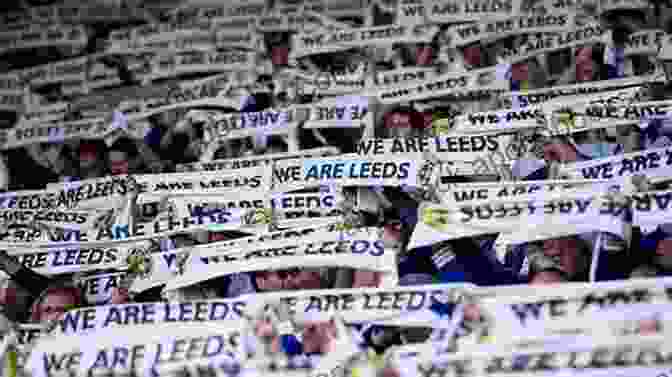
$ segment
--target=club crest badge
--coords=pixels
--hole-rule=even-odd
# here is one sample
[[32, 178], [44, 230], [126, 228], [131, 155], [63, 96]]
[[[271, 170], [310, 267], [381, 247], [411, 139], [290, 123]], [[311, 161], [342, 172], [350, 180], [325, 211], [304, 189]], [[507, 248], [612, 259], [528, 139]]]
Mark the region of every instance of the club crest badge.
[[134, 248], [129, 251], [127, 258], [127, 263], [128, 267], [129, 275], [134, 275], [141, 279], [146, 279], [151, 275], [153, 268], [153, 259], [152, 261], [150, 250], [146, 249], [138, 248]]

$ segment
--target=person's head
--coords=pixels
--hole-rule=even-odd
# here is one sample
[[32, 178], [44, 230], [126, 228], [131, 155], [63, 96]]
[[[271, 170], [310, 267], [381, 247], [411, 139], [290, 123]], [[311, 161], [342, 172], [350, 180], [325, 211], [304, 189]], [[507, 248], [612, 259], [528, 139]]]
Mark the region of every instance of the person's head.
[[108, 154], [108, 167], [112, 175], [122, 175], [129, 174], [131, 169], [130, 161], [137, 153], [135, 146], [131, 140], [127, 138], [121, 138], [114, 143], [109, 149]]
[[672, 237], [668, 236], [660, 240], [657, 243], [654, 257], [653, 257], [655, 265], [656, 265], [665, 270], [668, 271], [672, 270]]
[[4, 312], [5, 316], [14, 321], [24, 321], [26, 310], [30, 303], [30, 296], [27, 290], [17, 284], [14, 280], [8, 278], [0, 280], [0, 306], [2, 306], [2, 312]]
[[99, 162], [101, 149], [99, 143], [89, 142], [81, 142], [78, 149], [79, 167], [83, 169], [90, 169], [94, 167]]
[[560, 283], [567, 282], [567, 280], [562, 272], [554, 269], [548, 269], [546, 270], [538, 271], [531, 275], [530, 279], [529, 284], [534, 285], [538, 285], [555, 284]]
[[421, 43], [416, 46], [416, 52], [415, 56], [416, 60], [416, 65], [421, 66], [431, 66], [433, 62], [433, 59], [435, 51], [434, 45], [429, 43]]
[[293, 290], [318, 289], [322, 288], [323, 284], [322, 274], [319, 269], [311, 268], [303, 268], [291, 274], [288, 274], [283, 288]]
[[208, 235], [208, 243], [212, 243], [216, 242], [225, 241], [229, 239], [229, 238], [225, 232], [209, 232]]
[[414, 136], [416, 129], [424, 127], [424, 118], [420, 113], [409, 108], [401, 108], [401, 107], [388, 112], [385, 116], [384, 122], [385, 130], [385, 137], [394, 138], [404, 138]]
[[463, 49], [463, 53], [464, 61], [467, 65], [473, 68], [477, 68], [481, 66], [482, 60], [482, 50], [480, 44], [477, 43], [466, 47]]
[[266, 292], [277, 291], [285, 289], [291, 279], [300, 273], [298, 269], [293, 269], [291, 270], [281, 270], [259, 271], [255, 272], [255, 281], [259, 292]]
[[662, 325], [659, 318], [653, 317], [655, 318], [650, 318], [642, 319], [638, 321], [638, 331], [637, 331], [639, 335], [650, 335], [660, 333], [662, 329]]
[[63, 314], [69, 310], [75, 309], [82, 304], [81, 292], [78, 288], [67, 286], [49, 287], [34, 303], [31, 312], [31, 322], [38, 322], [56, 320], [60, 319]]
[[593, 48], [589, 46], [577, 48], [575, 57], [576, 73], [576, 81], [581, 82], [592, 81], [595, 77], [598, 71], [598, 67], [593, 59]]
[[395, 249], [399, 249], [401, 245], [402, 235], [402, 225], [400, 221], [395, 221], [393, 220], [384, 225], [383, 229], [382, 240], [385, 248]]
[[304, 353], [314, 353], [325, 354], [333, 351], [334, 340], [336, 339], [337, 335], [336, 325], [333, 319], [329, 321], [308, 321], [302, 324], [302, 331], [303, 349]]
[[589, 263], [586, 247], [579, 238], [572, 236], [568, 236], [543, 241], [543, 254], [551, 258], [556, 261], [561, 270], [571, 279], [586, 271]]
[[352, 288], [375, 288], [380, 286], [382, 278], [381, 272], [367, 270], [355, 269], [353, 275], [353, 279]]

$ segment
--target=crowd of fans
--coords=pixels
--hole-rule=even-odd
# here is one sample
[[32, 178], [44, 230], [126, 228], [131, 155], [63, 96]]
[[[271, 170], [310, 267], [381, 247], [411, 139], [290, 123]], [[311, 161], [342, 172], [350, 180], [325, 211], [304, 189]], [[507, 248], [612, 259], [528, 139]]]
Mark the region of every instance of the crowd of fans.
[[[286, 134], [258, 134], [238, 139], [206, 140], [208, 120], [194, 115], [203, 108], [170, 109], [132, 122], [142, 123], [148, 130], [141, 139], [122, 130], [104, 138], [76, 138], [4, 148], [0, 168], [2, 187], [7, 193], [45, 189], [47, 184], [105, 177], [179, 172], [183, 163], [260, 156], [331, 146], [343, 153], [355, 153], [361, 138], [420, 138], [437, 136], [437, 123], [465, 114], [502, 109], [504, 104], [494, 95], [468, 101], [442, 97], [384, 105], [374, 100], [368, 109], [374, 113], [373, 133], [361, 128], [308, 128], [301, 125]], [[384, 247], [398, 251], [397, 265], [399, 286], [445, 283], [471, 283], [481, 287], [522, 284], [541, 285], [571, 282], [595, 282], [672, 275], [672, 227], [665, 224], [645, 230], [630, 226], [621, 235], [589, 233], [531, 242], [510, 247], [502, 259], [495, 248], [496, 234], [445, 241], [413, 249], [406, 247], [418, 220], [418, 208], [426, 188], [388, 187], [345, 187], [345, 198], [357, 198], [358, 204], [343, 209], [352, 225], [381, 228]], [[432, 41], [367, 47], [290, 59], [292, 35], [302, 30], [256, 31], [262, 38], [255, 67], [244, 67], [256, 77], [254, 85], [231, 89], [227, 95], [240, 108], [204, 109], [222, 113], [253, 112], [311, 104], [326, 97], [305, 82], [287, 79], [287, 71], [295, 68], [312, 73], [327, 72], [368, 77], [404, 68], [427, 68], [437, 75], [502, 65], [501, 54], [526, 42], [521, 34], [485, 40], [455, 49], [450, 45], [450, 24], [443, 24]], [[48, 289], [36, 292], [18, 282], [11, 263], [3, 262], [6, 273], [0, 293], [5, 318], [18, 323], [43, 323], [60, 319], [67, 310], [89, 306], [179, 300], [233, 298], [252, 293], [316, 289], [380, 287], [382, 272], [342, 268], [296, 268], [235, 273], [169, 292], [158, 286], [139, 292], [130, 292], [124, 270], [103, 270], [49, 276]], [[598, 8], [578, 7], [572, 11], [613, 30], [612, 40], [535, 55], [510, 67], [508, 90], [523, 92], [542, 88], [650, 75], [663, 71], [655, 55], [622, 55], [633, 33], [649, 30], [670, 32], [669, 5], [659, 1], [638, 2], [640, 9], [628, 6], [601, 14]], [[510, 177], [474, 176], [451, 177], [456, 183], [513, 180], [522, 181], [556, 179], [553, 168], [563, 164], [670, 146], [672, 135], [669, 119], [641, 120], [648, 126], [629, 125], [535, 139], [531, 154], [513, 164]], [[149, 97], [178, 83], [210, 76], [209, 71], [148, 82], [132, 70], [123, 54], [111, 55], [103, 63], [118, 75], [118, 84], [76, 95], [65, 92], [65, 82], [27, 88], [27, 98], [41, 106], [66, 102], [70, 105], [62, 121], [86, 119], [88, 114], [107, 114], [110, 123], [114, 122], [114, 110], [121, 101]], [[97, 53], [105, 54], [109, 32], [137, 25], [141, 22], [97, 19], [85, 25], [90, 38], [84, 47], [52, 46], [4, 51], [0, 66], [7, 74], [42, 64]], [[271, 347], [299, 355], [330, 353], [337, 332], [334, 322], [316, 322], [303, 327], [302, 342], [275, 337]], [[355, 28], [395, 24], [396, 6], [384, 1], [363, 1], [360, 12], [343, 16], [324, 14], [336, 25]], [[200, 230], [146, 241], [159, 252], [246, 237], [249, 232]], [[418, 335], [411, 332], [377, 327], [366, 331], [369, 346], [380, 351]], [[637, 102], [667, 100], [670, 89], [664, 79], [649, 82], [638, 90]], [[147, 23], [179, 22], [160, 4], [135, 4]], [[13, 111], [6, 107], [1, 115], [3, 128], [22, 127], [26, 105]], [[160, 205], [138, 203], [131, 214], [136, 221], [149, 221], [160, 213]], [[667, 190], [667, 181], [636, 177], [639, 191]], [[521, 1], [528, 12], [548, 12], [549, 1]], [[256, 328], [259, 337], [272, 337], [274, 318]], [[1, 242], [13, 242], [12, 224], [5, 224]], [[266, 9], [291, 6], [277, 0], [265, 5]], [[91, 278], [105, 276], [96, 283], [106, 286], [91, 287]], [[478, 320], [478, 310], [466, 313], [469, 319]], [[23, 4], [23, 12], [43, 4]], [[600, 259], [593, 258], [599, 238]]]

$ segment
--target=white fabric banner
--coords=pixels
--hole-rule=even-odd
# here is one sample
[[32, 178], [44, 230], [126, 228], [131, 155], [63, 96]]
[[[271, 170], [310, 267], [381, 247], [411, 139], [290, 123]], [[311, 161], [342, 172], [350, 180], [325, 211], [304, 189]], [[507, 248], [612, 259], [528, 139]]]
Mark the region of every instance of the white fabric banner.
[[417, 23], [421, 20], [426, 20], [426, 22], [437, 23], [482, 22], [483, 20], [502, 19], [507, 19], [522, 14], [522, 0], [505, 0], [497, 3], [455, 2], [447, 0], [401, 0], [397, 8], [397, 22], [405, 24], [412, 24]]
[[542, 53], [550, 52], [587, 44], [604, 43], [612, 42], [612, 31], [598, 24], [590, 24], [585, 26], [565, 28], [562, 32], [537, 34], [536, 36], [528, 36], [526, 42], [516, 49], [506, 51], [501, 55], [506, 62], [512, 64], [527, 60]]
[[[584, 233], [594, 231], [602, 231], [614, 234], [622, 234], [627, 208], [607, 198], [600, 198], [590, 194], [578, 193], [572, 197], [568, 194], [565, 199], [518, 201], [498, 201], [486, 203], [466, 204], [458, 206], [439, 205], [428, 202], [422, 203], [418, 210], [418, 221], [409, 243], [409, 249], [425, 246], [447, 240], [496, 233], [521, 233], [521, 237], [525, 236], [527, 241], [550, 238], [565, 235]], [[549, 238], [548, 231], [554, 234]]]
[[435, 77], [436, 73], [434, 69], [422, 67], [405, 67], [392, 70], [373, 73], [367, 72], [365, 68], [351, 70], [346, 68], [346, 71], [325, 71], [313, 73], [290, 69], [285, 70], [281, 74], [289, 76], [290, 85], [296, 85], [299, 93], [328, 95], [327, 96], [335, 95], [356, 94], [362, 91], [370, 92], [385, 87], [390, 87], [404, 83], [418, 82]]
[[546, 114], [541, 106], [532, 106], [519, 109], [511, 109], [499, 110], [458, 115], [455, 119], [454, 126], [449, 132], [452, 133], [472, 133], [495, 132], [542, 127], [546, 124]]
[[7, 224], [29, 224], [38, 223], [53, 227], [85, 231], [92, 228], [97, 220], [104, 215], [104, 211], [79, 211], [57, 210], [44, 210], [16, 209], [0, 209], [0, 222]]
[[[613, 332], [625, 325], [626, 319], [634, 320], [637, 316], [635, 309], [640, 308], [637, 312], [642, 315], [646, 307], [656, 306], [669, 308], [670, 300], [667, 291], [672, 286], [669, 278], [590, 283], [568, 283], [556, 286], [552, 292], [541, 292], [529, 286], [522, 286], [515, 290], [511, 287], [495, 288], [479, 300], [478, 305], [484, 316], [490, 319], [489, 328], [491, 335], [497, 343], [521, 344], [528, 340], [558, 337], [591, 336], [595, 338], [621, 335]], [[620, 311], [621, 318], [616, 317]], [[668, 322], [670, 316], [665, 315]]]
[[648, 9], [650, 4], [644, 0], [632, 0], [628, 1], [614, 0], [600, 0], [599, 9], [601, 12], [603, 14], [607, 12], [619, 10], [639, 10]]
[[250, 314], [257, 312], [270, 303], [281, 302], [286, 305], [293, 320], [297, 323], [325, 320], [330, 320], [335, 315], [339, 315], [344, 322], [350, 324], [358, 324], [374, 322], [381, 324], [394, 321], [399, 318], [409, 319], [403, 326], [414, 327], [423, 327], [435, 325], [442, 320], [441, 315], [432, 307], [455, 305], [475, 287], [470, 284], [438, 284], [421, 286], [405, 287], [316, 290], [308, 292], [285, 292], [258, 294], [252, 296], [247, 308]]
[[566, 174], [575, 179], [608, 179], [617, 182], [623, 182], [634, 175], [643, 174], [649, 177], [667, 177], [672, 176], [672, 147], [665, 148], [655, 148], [637, 152], [629, 153], [598, 159], [567, 164], [561, 166], [561, 173]]
[[[465, 371], [462, 375], [472, 377], [480, 376], [525, 377], [558, 377], [562, 376], [599, 377], [613, 376], [632, 377], [644, 372], [666, 371], [672, 365], [669, 361], [669, 344], [662, 335], [636, 336], [619, 337], [605, 337], [600, 339], [584, 336], [545, 342], [539, 341], [535, 344], [513, 347], [495, 344], [478, 346], [453, 353], [445, 353], [434, 358], [431, 364], [423, 366], [416, 361], [420, 375], [427, 376], [437, 373], [450, 373], [456, 370]], [[623, 354], [633, 355], [625, 360], [621, 359]], [[420, 345], [427, 349], [432, 346]], [[431, 357], [429, 353], [423, 359]], [[542, 363], [541, 358], [548, 361]]]
[[103, 118], [91, 118], [77, 121], [40, 124], [29, 126], [0, 130], [0, 150], [12, 149], [32, 144], [43, 143], [55, 143], [77, 138], [86, 139], [103, 139], [112, 129], [109, 121]]
[[638, 226], [644, 231], [649, 230], [654, 230], [659, 225], [672, 223], [672, 211], [670, 210], [672, 197], [672, 191], [653, 191], [644, 193], [633, 193], [631, 196], [633, 200], [633, 225]]
[[90, 333], [113, 327], [127, 326], [150, 325], [161, 323], [181, 323], [224, 321], [238, 321], [244, 318], [247, 304], [244, 300], [220, 300], [202, 300], [179, 303], [175, 302], [158, 302], [100, 306], [73, 310], [67, 312], [62, 320], [54, 330], [53, 335]]
[[[272, 175], [271, 170], [262, 166], [257, 166], [228, 171], [218, 171], [151, 174], [135, 175], [130, 177], [138, 184], [139, 202], [146, 202], [157, 198], [205, 194], [226, 194], [253, 197], [263, 196], [270, 191]], [[89, 180], [61, 183], [53, 183], [46, 186], [49, 191], [59, 191], [61, 196], [67, 196], [69, 203], [77, 208], [115, 208], [116, 203], [110, 199], [123, 197], [129, 192], [129, 176], [109, 176]]]
[[648, 122], [657, 119], [665, 120], [671, 117], [672, 101], [655, 101], [649, 102], [622, 104], [590, 104], [586, 103], [571, 107], [572, 113], [560, 110], [548, 117], [547, 130], [552, 135], [564, 135], [605, 128], [634, 125], [644, 128], [648, 126]]
[[571, 98], [577, 96], [582, 96], [609, 92], [630, 87], [636, 87], [651, 82], [652, 79], [661, 79], [657, 76], [639, 76], [637, 77], [632, 77], [599, 81], [569, 85], [555, 86], [546, 88], [530, 90], [523, 92], [507, 92], [500, 95], [500, 99], [504, 108], [517, 108], [540, 104], [556, 99], [565, 101], [565, 98]]
[[191, 247], [178, 249], [156, 254], [150, 254], [149, 259], [143, 260], [143, 273], [135, 278], [130, 288], [131, 292], [141, 292], [150, 288], [164, 284], [170, 280], [182, 269], [199, 267], [209, 260], [216, 260], [217, 255], [224, 251], [238, 248], [253, 249], [258, 249], [275, 241], [282, 240], [299, 240], [308, 235], [312, 235], [313, 239], [329, 239], [334, 237], [334, 233], [341, 234], [335, 228], [333, 224], [316, 226], [312, 226], [281, 231], [259, 233], [252, 236], [240, 238], [228, 241], [215, 242]]
[[188, 50], [167, 54], [159, 54], [153, 59], [151, 63], [154, 68], [148, 78], [151, 80], [170, 78], [185, 74], [204, 73], [218, 73], [236, 70], [250, 70], [257, 64], [256, 59], [256, 52], [232, 51], [224, 51], [210, 50], [206, 51], [196, 50]]
[[38, 273], [46, 275], [55, 275], [69, 273], [83, 272], [97, 270], [121, 268], [126, 266], [126, 249], [123, 247], [87, 247], [83, 245], [80, 247], [52, 247], [48, 249], [37, 250], [33, 249], [11, 249], [6, 251], [14, 257], [22, 264]]
[[349, 156], [337, 156], [328, 158], [314, 159], [290, 160], [277, 162], [273, 174], [273, 192], [280, 193], [309, 187], [334, 185], [343, 186], [417, 186], [421, 164], [421, 156], [386, 156], [365, 157], [351, 155]]
[[28, 49], [51, 46], [82, 48], [86, 46], [88, 39], [87, 33], [85, 27], [81, 25], [76, 26], [55, 25], [51, 26], [38, 28], [32, 28], [25, 30], [14, 32], [0, 32], [0, 52], [8, 52], [13, 50]]
[[361, 48], [373, 45], [392, 45], [398, 43], [411, 43], [430, 42], [438, 30], [437, 26], [398, 24], [396, 25], [389, 25], [310, 33], [300, 33], [292, 36], [292, 48], [290, 54], [290, 59], [312, 55], [342, 51], [354, 48]]
[[657, 55], [666, 35], [663, 30], [655, 29], [653, 30], [644, 30], [635, 32], [629, 35], [626, 41], [624, 51], [624, 56], [641, 55]]
[[212, 117], [206, 124], [203, 131], [207, 133], [206, 139], [211, 140], [215, 140], [238, 139], [252, 136], [262, 133], [265, 135], [283, 135], [288, 133], [290, 127], [295, 127], [297, 123], [296, 115], [292, 108], [288, 110], [264, 110], [260, 112], [230, 113], [213, 113]]
[[113, 296], [113, 290], [121, 287], [127, 275], [126, 272], [118, 272], [114, 273], [96, 274], [76, 279], [77, 286], [81, 289], [85, 302], [91, 305], [104, 305], [109, 304]]
[[[612, 189], [612, 184], [606, 180], [587, 180], [551, 180], [529, 181], [508, 181], [473, 183], [464, 183], [440, 185], [439, 190], [443, 191], [442, 201], [448, 204], [483, 202], [505, 200], [541, 200], [570, 192], [581, 192], [606, 193]], [[617, 189], [621, 188], [616, 184]]]
[[118, 110], [130, 121], [144, 119], [156, 114], [176, 109], [204, 106], [222, 107], [229, 108], [238, 108], [239, 104], [226, 97], [220, 97], [212, 93], [203, 93], [188, 89], [174, 88], [165, 97], [142, 100], [130, 101], [124, 101], [119, 104]]
[[181, 172], [209, 171], [230, 170], [235, 170], [245, 168], [261, 166], [270, 166], [276, 161], [280, 161], [290, 159], [317, 158], [330, 156], [339, 154], [338, 148], [332, 147], [324, 147], [322, 148], [307, 149], [295, 152], [268, 154], [257, 156], [229, 159], [225, 159], [192, 163], [188, 164], [182, 164], [178, 165], [176, 171]]
[[394, 155], [429, 152], [433, 154], [440, 160], [472, 161], [484, 155], [499, 152], [508, 155], [512, 155], [508, 151], [514, 141], [515, 135], [511, 133], [491, 134], [450, 135], [443, 135], [430, 138], [402, 138], [380, 139], [364, 139], [360, 141], [356, 148], [359, 154], [372, 156], [379, 155]]
[[[45, 377], [64, 373], [103, 372], [111, 369], [119, 373], [135, 373], [145, 376], [150, 370], [176, 366], [188, 363], [195, 359], [206, 358], [214, 361], [233, 357], [242, 358], [243, 343], [241, 337], [242, 321], [214, 321], [212, 322], [186, 322], [176, 327], [174, 323], [162, 322], [140, 326], [112, 326], [93, 332], [87, 332], [75, 335], [63, 335], [40, 339], [33, 350], [26, 368], [32, 376]], [[178, 358], [173, 352], [186, 343], [196, 352], [184, 353]], [[131, 362], [119, 362], [115, 355], [125, 354]], [[112, 319], [119, 322], [129, 319], [118, 314]]]
[[[324, 241], [315, 239], [319, 234], [308, 235], [300, 240], [291, 240], [277, 241], [269, 245], [264, 245], [259, 250], [251, 247], [234, 251], [221, 252], [201, 253], [197, 256], [193, 255], [189, 258], [196, 258], [204, 263], [187, 263], [187, 267], [182, 275], [177, 276], [168, 282], [165, 289], [170, 290], [190, 286], [199, 282], [235, 273], [296, 268], [297, 267], [344, 267], [382, 272], [388, 274], [397, 273], [396, 250], [386, 249], [376, 229], [372, 228], [368, 232], [355, 230], [353, 234], [336, 241]], [[392, 275], [394, 281], [385, 278], [388, 283], [397, 284], [396, 278]]]
[[514, 17], [506, 19], [502, 19], [488, 20], [451, 27], [447, 31], [451, 37], [450, 44], [455, 47], [460, 47], [480, 41], [492, 41], [505, 38], [509, 36], [522, 34], [533, 33], [563, 32], [575, 25], [575, 13], [552, 13], [544, 16], [534, 15], [527, 15]]
[[471, 71], [455, 72], [450, 72], [422, 82], [417, 84], [392, 87], [388, 89], [376, 90], [372, 90], [369, 95], [377, 97], [380, 102], [384, 104], [395, 104], [412, 101], [416, 101], [440, 97], [455, 97], [455, 100], [468, 100], [474, 96], [478, 97], [490, 92], [503, 91], [508, 91], [509, 82], [498, 77], [498, 68], [484, 68]]

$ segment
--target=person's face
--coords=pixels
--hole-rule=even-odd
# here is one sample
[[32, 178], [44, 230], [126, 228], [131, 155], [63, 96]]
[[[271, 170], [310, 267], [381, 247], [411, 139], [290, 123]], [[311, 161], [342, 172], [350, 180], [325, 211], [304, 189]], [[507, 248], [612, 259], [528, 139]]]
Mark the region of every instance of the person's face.
[[0, 305], [7, 306], [17, 305], [19, 303], [17, 300], [18, 296], [23, 296], [23, 289], [17, 286], [13, 280], [8, 280], [3, 282], [3, 287], [0, 288]]
[[482, 57], [481, 50], [480, 46], [469, 46], [463, 50], [464, 59], [467, 64], [473, 67], [477, 67], [480, 66]]
[[75, 298], [71, 295], [65, 292], [49, 293], [42, 301], [38, 308], [38, 321], [45, 321], [58, 320], [67, 311], [71, 309], [77, 304]]
[[334, 323], [331, 321], [316, 321], [314, 322], [309, 322], [304, 325], [302, 336], [303, 342], [304, 353], [317, 353], [324, 354], [329, 353], [332, 349], [333, 344], [336, 337], [336, 331]]
[[401, 375], [398, 369], [390, 367], [386, 367], [380, 372], [380, 376], [383, 377], [400, 377]]
[[658, 242], [654, 259], [655, 263], [661, 267], [667, 270], [672, 270], [672, 238], [668, 239], [665, 239]]
[[255, 334], [259, 337], [269, 339], [276, 335], [271, 319], [267, 318], [263, 318], [255, 323]]
[[128, 174], [129, 170], [129, 166], [128, 157], [125, 152], [119, 151], [110, 151], [109, 156], [110, 170], [113, 175], [123, 175]]
[[265, 271], [257, 272], [255, 280], [260, 291], [264, 292], [269, 291], [275, 291], [289, 289], [319, 289], [319, 273], [316, 278], [313, 271], [305, 271], [297, 269], [293, 269], [289, 270], [285, 270]]
[[552, 271], [543, 271], [536, 273], [529, 283], [532, 285], [538, 285], [553, 284], [565, 282], [565, 280], [558, 272]]
[[210, 242], [216, 242], [223, 241], [227, 240], [227, 237], [225, 233], [221, 232], [210, 232], [208, 236], [209, 243]]
[[580, 267], [580, 250], [578, 241], [572, 238], [564, 237], [566, 238], [561, 238], [544, 241], [543, 249], [545, 255], [557, 259], [560, 265], [569, 276], [573, 276], [579, 272]]
[[650, 335], [655, 334], [659, 332], [659, 321], [655, 319], [644, 319], [639, 321], [639, 335]]
[[79, 155], [79, 164], [81, 168], [90, 168], [94, 166], [96, 162], [97, 158], [96, 154], [94, 152], [90, 151], [82, 151]]
[[393, 113], [390, 117], [386, 124], [388, 135], [388, 137], [395, 138], [401, 138], [410, 137], [412, 134], [411, 122], [409, 114], [399, 113]]
[[543, 146], [543, 150], [544, 158], [548, 161], [573, 162], [578, 160], [578, 156], [576, 152], [573, 147], [567, 144], [563, 143], [555, 142], [551, 142], [553, 143], [548, 143]]
[[355, 270], [353, 278], [353, 288], [372, 287], [372, 288], [380, 286], [382, 277], [380, 272], [377, 272], [365, 270]]
[[592, 80], [595, 74], [596, 68], [591, 56], [592, 52], [589, 48], [585, 48], [577, 55], [576, 60], [576, 78], [578, 82], [583, 82]]
[[315, 270], [308, 269], [304, 269], [294, 274], [288, 274], [285, 284], [285, 289], [320, 289], [322, 285], [319, 271]]
[[399, 248], [400, 244], [401, 236], [401, 223], [390, 223], [383, 228], [383, 233], [382, 240], [385, 248], [395, 249]]
[[466, 304], [463, 309], [464, 315], [464, 319], [468, 321], [480, 321], [481, 317], [481, 311], [479, 307], [475, 304]]
[[285, 283], [285, 278], [277, 271], [266, 271], [262, 272], [258, 272], [256, 276], [256, 281], [259, 291], [265, 292], [268, 291], [274, 291], [283, 290]]
[[512, 80], [517, 81], [524, 81], [529, 80], [529, 68], [528, 63], [518, 63], [520, 64], [515, 64], [512, 66], [512, 70], [511, 72], [512, 76]]
[[416, 49], [416, 65], [425, 66], [431, 65], [432, 61], [433, 49], [431, 45], [425, 44], [420, 44]]

